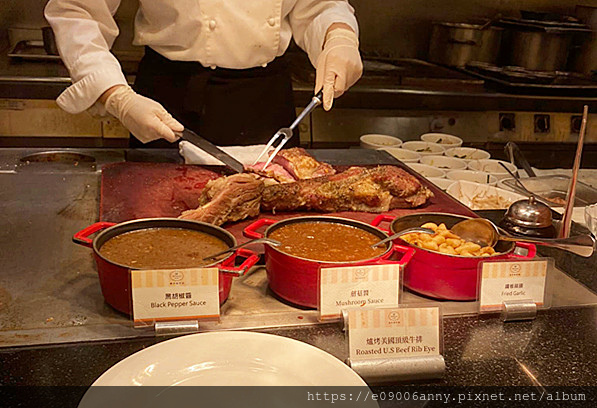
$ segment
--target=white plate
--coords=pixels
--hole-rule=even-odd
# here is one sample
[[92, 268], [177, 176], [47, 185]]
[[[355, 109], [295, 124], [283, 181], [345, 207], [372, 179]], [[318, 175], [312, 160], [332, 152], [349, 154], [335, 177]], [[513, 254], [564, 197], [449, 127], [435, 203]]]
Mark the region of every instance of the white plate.
[[95, 381], [93, 386], [221, 386], [225, 385], [238, 386], [368, 386], [349, 366], [332, 355], [306, 343], [280, 336], [259, 333], [235, 331], [223, 331], [188, 335], [162, 342], [133, 354], [110, 368]]
[[522, 195], [485, 184], [481, 184], [468, 181], [457, 181], [448, 187], [446, 192], [473, 210], [490, 209], [507, 209], [513, 202], [527, 198]]

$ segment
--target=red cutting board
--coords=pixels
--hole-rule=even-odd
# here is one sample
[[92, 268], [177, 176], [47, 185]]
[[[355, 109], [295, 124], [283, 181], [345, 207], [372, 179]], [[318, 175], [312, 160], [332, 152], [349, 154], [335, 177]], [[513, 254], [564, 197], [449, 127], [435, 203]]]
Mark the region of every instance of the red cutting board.
[[[100, 208], [100, 220], [117, 223], [134, 219], [160, 217], [177, 217], [183, 211], [197, 207], [198, 198], [207, 181], [223, 176], [221, 173], [198, 166], [167, 163], [149, 163], [123, 162], [108, 165], [102, 168]], [[432, 190], [435, 196], [424, 206], [414, 209], [397, 209], [386, 213], [393, 216], [401, 216], [417, 212], [446, 212], [470, 216], [475, 216], [472, 211], [427, 181], [422, 179], [422, 183]], [[248, 240], [242, 236], [242, 230], [258, 218], [232, 223], [222, 226], [232, 233], [240, 243]], [[370, 223], [378, 214], [359, 212], [339, 212], [326, 214]], [[314, 215], [314, 212], [291, 212], [287, 213], [261, 213], [259, 218], [268, 218], [278, 220], [301, 215]], [[336, 168], [343, 171], [346, 166]], [[412, 173], [407, 167], [403, 168]]]

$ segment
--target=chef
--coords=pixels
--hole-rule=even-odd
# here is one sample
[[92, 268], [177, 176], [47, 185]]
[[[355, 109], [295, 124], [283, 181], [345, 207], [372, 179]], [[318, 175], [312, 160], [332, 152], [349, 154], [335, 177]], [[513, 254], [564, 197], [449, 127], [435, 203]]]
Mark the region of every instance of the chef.
[[44, 15], [53, 28], [61, 57], [69, 71], [73, 82], [57, 99], [58, 106], [70, 113], [79, 113], [86, 110], [101, 115], [108, 113], [119, 119], [136, 138], [145, 143], [161, 139], [174, 143], [184, 125], [217, 144], [222, 145], [264, 143], [281, 127], [287, 127], [295, 118], [291, 81], [284, 54], [292, 38], [308, 55], [316, 70], [315, 92], [323, 89], [323, 108], [330, 110], [334, 99], [341, 95], [361, 77], [362, 67], [358, 46], [358, 28], [353, 8], [344, 0], [140, 0], [135, 22], [135, 45], [145, 45], [145, 54], [140, 63], [133, 90], [128, 85], [119, 63], [109, 49], [120, 32], [113, 17], [121, 0], [49, 0]]

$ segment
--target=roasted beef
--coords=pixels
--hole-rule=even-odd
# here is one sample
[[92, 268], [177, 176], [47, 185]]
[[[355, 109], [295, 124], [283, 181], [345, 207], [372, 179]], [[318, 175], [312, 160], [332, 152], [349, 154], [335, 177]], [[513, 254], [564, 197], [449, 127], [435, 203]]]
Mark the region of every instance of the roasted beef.
[[264, 189], [260, 209], [273, 212], [278, 211], [311, 210], [324, 212], [347, 211], [383, 212], [396, 208], [413, 208], [424, 204], [433, 194], [419, 183], [417, 179], [400, 168], [393, 166], [380, 166], [375, 168], [351, 167], [346, 171], [338, 174], [284, 184], [268, 186]]
[[254, 173], [267, 179], [272, 179], [280, 183], [287, 183], [296, 181], [293, 175], [288, 172], [285, 168], [278, 164], [274, 163], [270, 163], [264, 171], [263, 168], [265, 162], [259, 162], [257, 164], [245, 167], [246, 171]]
[[278, 164], [288, 171], [296, 180], [310, 179], [335, 174], [335, 170], [329, 164], [320, 162], [307, 153], [305, 149], [296, 147], [280, 151], [273, 160], [272, 163]]
[[183, 212], [179, 218], [201, 221], [216, 225], [220, 225], [226, 222], [237, 221], [249, 217], [253, 217], [258, 215], [260, 210], [260, 203], [264, 186], [263, 181], [256, 176], [251, 174], [243, 173], [217, 179], [208, 182], [199, 199], [199, 207], [194, 210], [190, 210]]

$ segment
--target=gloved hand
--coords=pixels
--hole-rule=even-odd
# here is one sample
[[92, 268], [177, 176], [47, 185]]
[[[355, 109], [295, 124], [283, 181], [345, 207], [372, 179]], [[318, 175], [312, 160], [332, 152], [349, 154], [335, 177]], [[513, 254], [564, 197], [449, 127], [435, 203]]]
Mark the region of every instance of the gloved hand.
[[123, 85], [116, 88], [107, 98], [105, 102], [106, 111], [118, 118], [125, 127], [137, 138], [144, 143], [163, 138], [171, 142], [175, 142], [178, 138], [174, 132], [181, 132], [185, 127], [175, 119], [166, 111], [162, 105], [150, 99], [136, 93], [128, 86]]
[[361, 77], [363, 67], [358, 47], [358, 40], [357, 36], [353, 31], [343, 28], [336, 28], [331, 30], [327, 33], [322, 52], [318, 58], [316, 66], [316, 77], [315, 94], [323, 88], [323, 106], [325, 110], [330, 110], [332, 106], [333, 100], [341, 95], [357, 81]]

